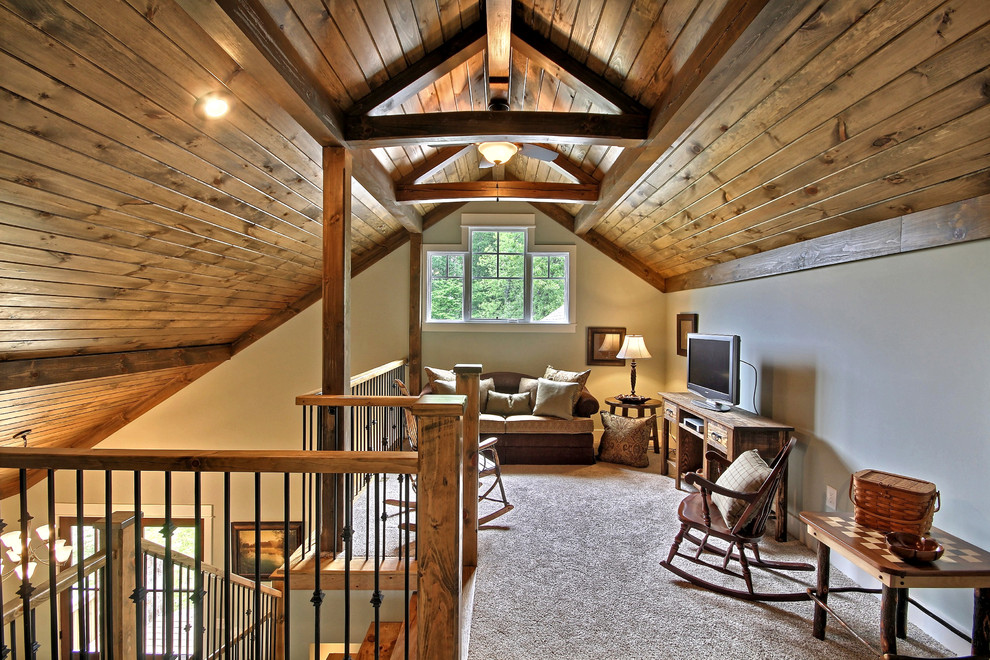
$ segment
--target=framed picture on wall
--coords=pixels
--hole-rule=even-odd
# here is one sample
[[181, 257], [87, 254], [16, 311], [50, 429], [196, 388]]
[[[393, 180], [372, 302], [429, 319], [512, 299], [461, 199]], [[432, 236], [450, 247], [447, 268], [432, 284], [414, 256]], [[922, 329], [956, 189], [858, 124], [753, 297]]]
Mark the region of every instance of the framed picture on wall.
[[302, 535], [302, 522], [290, 522], [288, 544], [285, 543], [284, 526], [283, 522], [260, 522], [260, 544], [257, 543], [254, 521], [246, 522], [230, 522], [231, 530], [234, 573], [245, 577], [254, 579], [256, 557], [260, 557], [260, 580], [268, 580], [273, 572], [284, 565], [286, 556], [290, 556], [300, 546]]
[[676, 354], [682, 356], [687, 356], [687, 334], [697, 332], [698, 328], [698, 314], [677, 314], [676, 319], [677, 342], [676, 347]]
[[587, 365], [601, 365], [624, 366], [626, 361], [616, 357], [616, 353], [621, 349], [626, 333], [625, 328], [613, 327], [587, 327]]

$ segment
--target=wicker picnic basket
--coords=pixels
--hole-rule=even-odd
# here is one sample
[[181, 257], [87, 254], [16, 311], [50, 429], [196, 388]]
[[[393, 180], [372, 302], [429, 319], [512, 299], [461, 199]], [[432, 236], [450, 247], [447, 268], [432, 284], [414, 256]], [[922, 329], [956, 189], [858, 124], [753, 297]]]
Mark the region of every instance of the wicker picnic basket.
[[855, 523], [884, 532], [908, 532], [924, 536], [931, 530], [934, 513], [940, 509], [940, 497], [934, 483], [899, 475], [868, 469], [853, 473], [850, 483], [850, 500], [854, 503]]

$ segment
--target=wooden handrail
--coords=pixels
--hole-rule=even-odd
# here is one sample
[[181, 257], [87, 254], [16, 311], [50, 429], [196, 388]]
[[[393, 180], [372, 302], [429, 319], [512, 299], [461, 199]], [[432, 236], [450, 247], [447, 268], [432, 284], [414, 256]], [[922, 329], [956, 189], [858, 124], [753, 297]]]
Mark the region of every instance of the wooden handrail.
[[365, 473], [416, 474], [418, 467], [417, 452], [327, 451], [316, 452], [303, 450], [279, 451], [143, 450], [100, 449], [0, 448], [0, 468], [191, 472], [306, 473], [338, 474]]
[[423, 415], [444, 417], [463, 415], [466, 405], [466, 398], [462, 395], [444, 395], [428, 394], [420, 396], [376, 396], [311, 394], [297, 396], [295, 404], [307, 406], [350, 407], [375, 406], [410, 408], [415, 415], [419, 416]]
[[[368, 381], [376, 377], [387, 373], [392, 370], [406, 365], [408, 360], [405, 358], [389, 362], [351, 377], [350, 384], [351, 388]], [[323, 391], [318, 388], [301, 396], [309, 396], [318, 395]]]
[[[142, 550], [147, 554], [164, 560], [166, 553], [165, 548], [146, 539], [142, 539]], [[184, 554], [172, 551], [172, 560], [176, 565], [195, 570], [195, 559]], [[230, 578], [230, 583], [253, 589], [258, 586], [254, 581], [237, 574], [231, 573]], [[224, 577], [224, 570], [201, 562], [201, 571], [205, 574], [209, 574], [220, 577]], [[261, 593], [278, 598], [282, 598], [282, 592], [261, 584], [260, 589]]]
[[393, 370], [406, 365], [407, 361], [405, 358], [384, 364], [351, 377], [350, 384], [352, 388], [360, 384], [368, 381], [378, 376], [383, 375]]
[[[55, 595], [59, 594], [74, 585], [78, 580], [78, 567], [74, 565], [57, 574], [55, 584]], [[6, 625], [23, 615], [23, 600], [18, 597], [8, 601], [3, 607], [3, 625]], [[92, 555], [83, 561], [83, 578], [87, 577], [94, 572], [104, 567], [105, 563], [105, 554], [101, 553]], [[48, 601], [51, 596], [50, 584], [46, 583], [35, 591], [31, 598], [31, 603], [40, 605]]]

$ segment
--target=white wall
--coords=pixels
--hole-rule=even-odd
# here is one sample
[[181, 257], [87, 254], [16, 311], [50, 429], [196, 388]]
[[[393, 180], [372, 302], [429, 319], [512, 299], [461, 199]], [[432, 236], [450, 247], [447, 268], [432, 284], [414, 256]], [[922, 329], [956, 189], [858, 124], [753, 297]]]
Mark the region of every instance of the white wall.
[[[851, 473], [870, 467], [935, 482], [941, 493], [941, 511], [936, 514], [934, 525], [984, 548], [990, 548], [990, 486], [990, 294], [990, 240], [971, 243], [667, 295], [669, 343], [673, 342], [673, 315], [682, 312], [698, 312], [700, 331], [742, 335], [742, 357], [758, 366], [761, 413], [796, 427], [800, 445], [790, 464], [790, 513], [823, 509], [826, 484], [839, 489], [839, 510], [853, 510], [846, 494]], [[948, 614], [963, 630], [970, 630], [972, 611], [972, 592], [917, 590], [914, 595]], [[685, 357], [668, 360], [667, 385], [672, 391], [685, 389]], [[742, 407], [751, 408], [752, 370], [743, 366]], [[796, 534], [801, 526], [792, 520], [789, 531]]]

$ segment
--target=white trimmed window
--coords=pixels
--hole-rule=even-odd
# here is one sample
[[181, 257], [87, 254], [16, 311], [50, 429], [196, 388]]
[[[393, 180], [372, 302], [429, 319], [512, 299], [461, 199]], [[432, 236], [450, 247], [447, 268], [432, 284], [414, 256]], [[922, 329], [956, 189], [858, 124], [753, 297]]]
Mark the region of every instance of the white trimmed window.
[[501, 224], [465, 225], [465, 241], [459, 246], [428, 246], [426, 250], [426, 324], [515, 324], [548, 326], [573, 325], [573, 299], [570, 274], [573, 264], [573, 246], [531, 246], [533, 226]]

